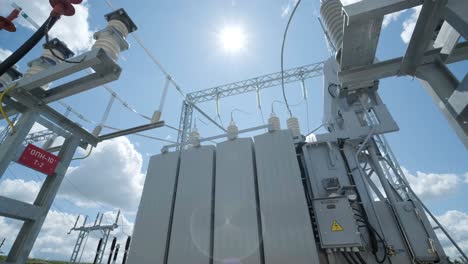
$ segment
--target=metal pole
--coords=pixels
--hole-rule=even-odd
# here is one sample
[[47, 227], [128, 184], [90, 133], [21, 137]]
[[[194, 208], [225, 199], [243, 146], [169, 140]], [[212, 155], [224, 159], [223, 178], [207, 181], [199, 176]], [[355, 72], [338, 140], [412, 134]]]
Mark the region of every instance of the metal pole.
[[127, 258], [127, 257], [129, 250], [131, 240], [131, 236], [128, 236], [125, 247], [125, 250], [122, 262], [122, 264], [126, 264]]
[[97, 264], [98, 256], [99, 258], [99, 253], [100, 253], [103, 240], [102, 238], [101, 238], [98, 243], [98, 244], [95, 256], [93, 263], [93, 264]]
[[396, 203], [396, 199], [393, 191], [387, 178], [386, 178], [384, 173], [380, 165], [379, 160], [377, 156], [375, 142], [371, 141], [368, 148], [371, 164], [373, 164], [373, 168], [378, 177], [383, 188], [386, 194], [387, 199], [390, 203], [392, 205]]
[[110, 264], [112, 260], [112, 257], [114, 249], [116, 244], [117, 239], [118, 238], [114, 237], [112, 242], [109, 256], [107, 264]]
[[38, 116], [38, 112], [33, 109], [26, 112], [21, 116], [15, 127], [17, 131], [13, 134], [8, 135], [0, 147], [0, 180], [3, 175], [11, 162], [16, 158], [17, 152], [22, 145], [22, 143], [34, 124]]
[[120, 244], [117, 244], [116, 248], [115, 249], [113, 260], [113, 263], [115, 264], [117, 259], [119, 250], [120, 248]]
[[166, 79], [164, 86], [163, 91], [159, 105], [158, 111], [161, 113], [162, 113], [164, 108], [165, 102], [167, 95], [168, 89], [171, 79], [171, 78], [169, 75]]
[[0, 253], [2, 253], [1, 249], [3, 246], [6, 240], [6, 238], [3, 238], [2, 242], [0, 244]]
[[66, 139], [63, 146], [60, 151], [59, 156], [60, 161], [54, 174], [46, 178], [36, 199], [34, 205], [41, 208], [41, 215], [35, 221], [28, 221], [24, 223], [14, 243], [6, 260], [6, 263], [26, 263], [28, 257], [37, 238], [54, 199], [56, 195], [75, 152], [80, 142], [80, 138], [74, 136]]

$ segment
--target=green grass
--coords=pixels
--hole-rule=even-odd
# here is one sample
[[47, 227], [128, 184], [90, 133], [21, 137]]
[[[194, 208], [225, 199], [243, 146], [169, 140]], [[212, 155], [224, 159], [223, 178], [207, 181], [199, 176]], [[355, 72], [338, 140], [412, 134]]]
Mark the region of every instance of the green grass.
[[[69, 262], [63, 261], [47, 261], [39, 259], [30, 259], [25, 263], [28, 264], [61, 264], [66, 264]], [[0, 262], [1, 262], [5, 261], [6, 257], [7, 256], [0, 256]]]

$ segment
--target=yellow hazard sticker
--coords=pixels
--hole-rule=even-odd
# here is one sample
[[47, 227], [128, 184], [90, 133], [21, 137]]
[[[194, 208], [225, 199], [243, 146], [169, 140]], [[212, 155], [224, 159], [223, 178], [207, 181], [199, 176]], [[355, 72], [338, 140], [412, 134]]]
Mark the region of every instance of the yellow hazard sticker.
[[332, 223], [331, 227], [331, 231], [333, 232], [337, 232], [344, 231], [344, 228], [339, 224], [337, 220], [334, 220]]

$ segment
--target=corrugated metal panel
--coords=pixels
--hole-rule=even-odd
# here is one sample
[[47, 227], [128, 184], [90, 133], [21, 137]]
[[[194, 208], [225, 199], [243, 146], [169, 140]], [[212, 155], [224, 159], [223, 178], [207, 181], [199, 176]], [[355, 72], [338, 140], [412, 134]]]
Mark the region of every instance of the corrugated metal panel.
[[255, 177], [255, 168], [253, 150], [253, 143], [251, 139], [236, 139], [236, 140], [224, 142], [217, 145], [216, 156], [216, 170], [215, 213], [214, 238], [214, 263], [226, 263], [261, 264], [256, 194]]
[[169, 221], [173, 197], [175, 180], [177, 175], [179, 152], [174, 152], [153, 156], [150, 160], [142, 196], [137, 215], [135, 225], [131, 247], [128, 260], [128, 264], [147, 264], [164, 263], [164, 256], [166, 247], [167, 235], [169, 228]]
[[280, 131], [255, 137], [255, 151], [261, 214], [262, 218], [263, 240], [265, 259], [265, 263], [272, 264], [283, 264], [287, 263], [302, 264], [319, 263], [318, 256], [307, 205], [301, 180], [301, 176], [292, 138], [290, 131]]
[[215, 152], [213, 146], [205, 146], [198, 148], [193, 148], [182, 152], [175, 206], [172, 227], [170, 245], [169, 251], [168, 264], [182, 264], [186, 263], [195, 264], [210, 264], [212, 204], [212, 196]]

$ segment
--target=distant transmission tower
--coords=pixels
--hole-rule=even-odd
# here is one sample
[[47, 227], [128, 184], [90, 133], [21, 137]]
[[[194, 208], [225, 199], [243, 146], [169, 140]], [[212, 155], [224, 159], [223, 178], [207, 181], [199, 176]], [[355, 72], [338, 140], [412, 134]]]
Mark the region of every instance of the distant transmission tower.
[[2, 242], [0, 244], [0, 254], [3, 254], [4, 253], [1, 249], [3, 246], [5, 242], [6, 238], [3, 238]]
[[97, 264], [102, 262], [103, 257], [105, 248], [109, 238], [110, 232], [119, 227], [117, 223], [120, 215], [120, 209], [117, 214], [116, 218], [113, 224], [109, 225], [102, 225], [102, 221], [104, 214], [100, 213], [97, 214], [94, 224], [91, 226], [86, 226], [87, 216], [85, 218], [81, 227], [76, 227], [81, 216], [78, 216], [74, 226], [68, 233], [69, 234], [73, 231], [79, 231], [78, 237], [75, 244], [69, 263], [79, 263], [83, 254], [85, 244], [90, 233], [94, 231], [101, 231], [101, 238], [98, 245], [94, 261], [93, 263]]

